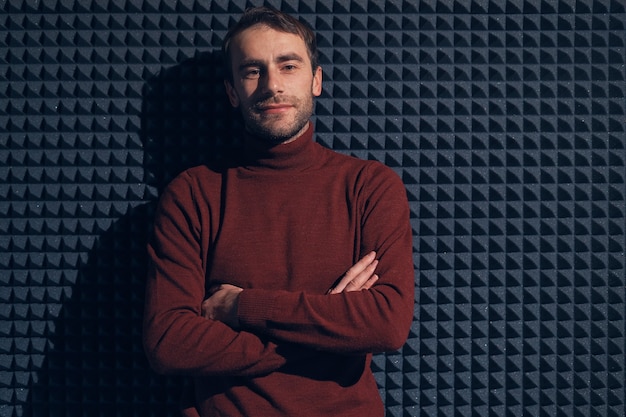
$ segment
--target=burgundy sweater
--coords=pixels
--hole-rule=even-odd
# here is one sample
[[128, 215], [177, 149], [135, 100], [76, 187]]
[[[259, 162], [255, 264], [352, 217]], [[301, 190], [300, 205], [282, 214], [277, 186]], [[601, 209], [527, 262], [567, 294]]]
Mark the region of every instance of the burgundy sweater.
[[[372, 353], [396, 350], [405, 343], [413, 317], [414, 275], [412, 256], [412, 237], [406, 191], [399, 177], [389, 168], [378, 162], [366, 161], [336, 153], [314, 142], [312, 124], [306, 134], [293, 142], [265, 149], [253, 145], [240, 165], [220, 171], [201, 166], [183, 172], [163, 192], [156, 215], [153, 237], [149, 245], [150, 267], [147, 285], [144, 342], [149, 361], [157, 372], [193, 376], [193, 391], [183, 406], [183, 416], [383, 416], [384, 409], [370, 365]], [[239, 330], [201, 316], [201, 304], [210, 285], [223, 282], [242, 287], [238, 308]], [[328, 295], [327, 290], [360, 258], [371, 250], [377, 251], [379, 280], [370, 290]]]

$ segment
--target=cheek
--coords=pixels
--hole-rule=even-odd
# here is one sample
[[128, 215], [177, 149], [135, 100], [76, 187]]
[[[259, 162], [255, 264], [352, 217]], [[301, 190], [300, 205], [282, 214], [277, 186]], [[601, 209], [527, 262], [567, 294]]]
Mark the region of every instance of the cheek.
[[233, 83], [232, 89], [237, 96], [242, 100], [243, 100], [247, 97], [251, 96], [258, 86], [258, 82], [256, 80], [242, 79], [238, 79]]
[[242, 84], [238, 91], [238, 95], [241, 102], [244, 103], [253, 101], [253, 99], [257, 90], [257, 86], [256, 83], [249, 82]]

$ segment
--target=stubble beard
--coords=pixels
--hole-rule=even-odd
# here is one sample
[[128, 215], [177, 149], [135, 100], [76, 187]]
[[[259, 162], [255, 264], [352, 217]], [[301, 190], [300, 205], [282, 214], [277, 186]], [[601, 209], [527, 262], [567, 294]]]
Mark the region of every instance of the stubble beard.
[[[307, 124], [313, 112], [313, 97], [312, 95], [307, 99], [299, 99], [295, 97], [287, 97], [280, 100], [272, 99], [261, 100], [246, 107], [242, 107], [241, 110], [246, 130], [252, 135], [272, 145], [275, 145], [291, 141], [302, 131]], [[280, 121], [287, 115], [279, 114], [262, 115], [259, 109], [264, 104], [286, 102], [292, 104], [296, 112], [291, 121]]]

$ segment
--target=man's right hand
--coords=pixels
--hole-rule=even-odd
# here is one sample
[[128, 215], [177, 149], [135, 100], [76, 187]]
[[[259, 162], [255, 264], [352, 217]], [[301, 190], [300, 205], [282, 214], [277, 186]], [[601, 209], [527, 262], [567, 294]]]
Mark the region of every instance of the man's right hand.
[[327, 294], [338, 294], [344, 292], [367, 290], [372, 287], [379, 277], [374, 273], [378, 262], [375, 258], [377, 254], [373, 251], [363, 257], [346, 272], [335, 286], [328, 290]]

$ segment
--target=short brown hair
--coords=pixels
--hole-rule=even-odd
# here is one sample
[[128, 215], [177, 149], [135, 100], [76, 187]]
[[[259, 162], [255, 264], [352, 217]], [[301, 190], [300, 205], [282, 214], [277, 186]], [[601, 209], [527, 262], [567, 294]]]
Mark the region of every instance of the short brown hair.
[[231, 42], [236, 35], [257, 24], [264, 25], [278, 31], [294, 34], [302, 38], [307, 48], [312, 67], [313, 74], [319, 65], [318, 62], [318, 52], [315, 34], [310, 26], [303, 22], [288, 14], [269, 6], [261, 6], [247, 9], [243, 14], [238, 22], [230, 28], [225, 37], [222, 46], [222, 52], [224, 59], [226, 72], [229, 82], [233, 81], [230, 50]]

